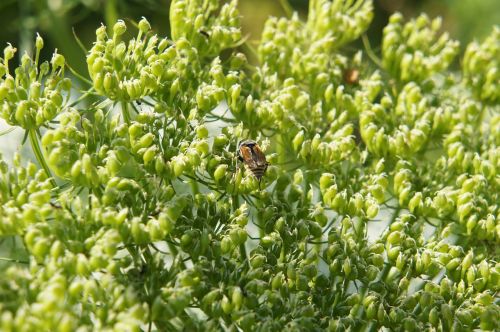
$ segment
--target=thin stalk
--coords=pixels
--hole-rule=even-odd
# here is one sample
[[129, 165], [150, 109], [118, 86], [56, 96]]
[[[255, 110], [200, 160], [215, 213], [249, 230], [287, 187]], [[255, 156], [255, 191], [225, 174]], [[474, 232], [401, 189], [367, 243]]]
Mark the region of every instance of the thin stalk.
[[68, 64], [66, 62], [66, 66], [75, 77], [79, 79], [83, 82], [91, 86], [93, 86], [93, 82], [90, 80], [86, 78], [82, 75], [80, 74]]
[[11, 127], [9, 128], [8, 128], [2, 131], [0, 131], [0, 136], [2, 136], [8, 134], [16, 129], [18, 127]]
[[292, 7], [287, 0], [279, 0], [280, 4], [283, 9], [285, 13], [288, 18], [292, 17], [293, 13], [293, 9]]
[[111, 33], [114, 25], [117, 21], [118, 20], [117, 5], [117, 1], [115, 0], [108, 0], [107, 2], [106, 0], [105, 11], [105, 20], [106, 24], [108, 27], [108, 32]]
[[130, 115], [128, 111], [128, 106], [126, 102], [121, 102], [122, 116], [123, 114], [124, 121], [128, 124], [126, 125], [130, 125], [131, 120]]
[[197, 181], [193, 179], [191, 179], [190, 184], [190, 185], [193, 195], [194, 196], [200, 192], [199, 190], [199, 186]]
[[73, 35], [78, 45], [85, 55], [86, 54], [88, 53], [88, 51], [76, 33], [76, 32], [73, 26], [72, 29]]
[[362, 41], [365, 48], [366, 52], [368, 56], [378, 67], [383, 68], [382, 62], [375, 54], [365, 33], [362, 36]]
[[17, 259], [8, 258], [4, 257], [0, 257], [0, 261], [11, 262], [11, 263], [24, 264], [29, 264], [29, 262], [28, 261], [24, 261]]
[[75, 100], [70, 104], [69, 103], [68, 107], [73, 107], [78, 104], [84, 99], [93, 93], [94, 89], [93, 87], [87, 91]]
[[243, 244], [240, 244], [239, 248], [241, 257], [243, 258], [241, 259], [247, 260], [249, 262], [247, 255], [245, 244], [244, 242]]
[[30, 141], [31, 146], [37, 160], [40, 164], [46, 173], [49, 178], [50, 176], [50, 181], [52, 185], [54, 188], [58, 188], [57, 184], [53, 177], [49, 167], [43, 155], [35, 129], [29, 129], [28, 134]]

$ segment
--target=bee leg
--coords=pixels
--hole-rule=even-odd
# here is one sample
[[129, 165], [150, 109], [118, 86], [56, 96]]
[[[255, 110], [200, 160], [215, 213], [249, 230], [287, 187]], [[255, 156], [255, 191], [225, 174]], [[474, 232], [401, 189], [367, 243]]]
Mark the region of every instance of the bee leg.
[[226, 196], [227, 192], [224, 192], [224, 194], [223, 192], [217, 200], [217, 202], [224, 198]]
[[249, 196], [245, 195], [242, 195], [243, 198], [248, 204], [249, 205], [255, 208], [256, 208], [255, 204], [254, 203]]

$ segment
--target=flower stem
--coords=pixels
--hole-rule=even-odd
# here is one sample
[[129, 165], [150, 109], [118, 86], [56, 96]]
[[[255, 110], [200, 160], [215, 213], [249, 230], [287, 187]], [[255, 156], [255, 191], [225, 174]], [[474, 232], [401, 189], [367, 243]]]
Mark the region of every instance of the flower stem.
[[24, 264], [29, 264], [29, 261], [25, 261], [17, 259], [10, 258], [4, 257], [0, 257], [0, 261], [11, 262], [11, 263]]
[[363, 34], [362, 37], [362, 41], [365, 48], [365, 50], [368, 56], [379, 68], [383, 68], [383, 66], [382, 62], [375, 54], [372, 48], [371, 47], [370, 43], [366, 34]]
[[48, 165], [43, 155], [42, 148], [41, 150], [39, 142], [35, 129], [30, 129], [29, 132], [29, 137], [31, 146], [37, 160], [42, 167], [49, 178], [51, 183], [54, 188], [58, 188], [57, 184], [54, 178], [51, 173]]
[[280, 4], [283, 9], [285, 13], [288, 18], [292, 17], [293, 13], [293, 8], [287, 0], [279, 0]]
[[124, 120], [127, 124], [128, 125], [130, 125], [130, 121], [131, 121], [129, 112], [128, 111], [127, 103], [125, 102], [123, 102], [121, 103], [122, 113]]

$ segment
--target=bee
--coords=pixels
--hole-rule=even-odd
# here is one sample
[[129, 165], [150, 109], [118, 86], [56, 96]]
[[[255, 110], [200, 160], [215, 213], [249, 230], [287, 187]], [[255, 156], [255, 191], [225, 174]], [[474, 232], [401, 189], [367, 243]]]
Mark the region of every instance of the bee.
[[358, 69], [352, 68], [350, 68], [345, 71], [343, 76], [344, 80], [347, 84], [353, 85], [357, 85], [359, 82], [359, 78], [360, 74]]
[[252, 173], [259, 182], [259, 190], [260, 186], [261, 180], [267, 169], [269, 165], [264, 154], [257, 143], [252, 140], [246, 140], [241, 142], [238, 147], [238, 159], [245, 164], [245, 165]]

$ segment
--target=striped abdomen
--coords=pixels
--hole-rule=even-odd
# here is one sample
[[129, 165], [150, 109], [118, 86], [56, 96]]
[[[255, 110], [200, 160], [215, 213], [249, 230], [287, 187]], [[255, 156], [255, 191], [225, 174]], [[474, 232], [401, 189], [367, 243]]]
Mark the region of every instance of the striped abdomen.
[[249, 165], [247, 165], [248, 168], [259, 181], [262, 178], [268, 167], [267, 161], [266, 164], [260, 165], [253, 167], [252, 167]]

